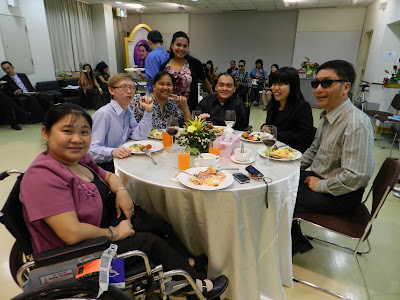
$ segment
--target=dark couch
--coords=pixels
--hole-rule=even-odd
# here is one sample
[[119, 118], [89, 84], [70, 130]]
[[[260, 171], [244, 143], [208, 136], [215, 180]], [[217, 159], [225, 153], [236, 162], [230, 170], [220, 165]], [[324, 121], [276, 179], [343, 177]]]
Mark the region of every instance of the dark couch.
[[75, 79], [71, 79], [47, 81], [37, 82], [36, 85], [36, 90], [43, 93], [55, 95], [56, 99], [55, 102], [59, 103], [63, 103], [63, 102], [76, 104], [81, 106], [83, 105], [82, 101], [83, 97], [81, 89], [63, 89], [69, 85], [74, 86], [78, 86], [78, 78]]

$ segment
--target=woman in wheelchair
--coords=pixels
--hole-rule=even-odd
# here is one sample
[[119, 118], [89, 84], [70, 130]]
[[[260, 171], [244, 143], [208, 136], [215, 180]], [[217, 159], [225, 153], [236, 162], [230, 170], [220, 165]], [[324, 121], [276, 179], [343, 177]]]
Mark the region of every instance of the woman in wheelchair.
[[[141, 212], [143, 220], [136, 222], [133, 202], [122, 181], [114, 174], [106, 171], [99, 167], [87, 153], [91, 142], [91, 135], [92, 119], [81, 107], [71, 104], [62, 104], [52, 107], [47, 113], [42, 130], [42, 134], [47, 144], [47, 151], [42, 152], [29, 167], [21, 182], [20, 199], [23, 205], [23, 212], [25, 221], [30, 233], [34, 254], [40, 252], [62, 246], [75, 244], [84, 240], [101, 236], [107, 236], [114, 243], [118, 245], [118, 254], [132, 250], [140, 250], [146, 253], [154, 263], [163, 265], [164, 270], [182, 269], [191, 275], [207, 299], [213, 299], [224, 292], [228, 284], [228, 280], [223, 274], [212, 281], [207, 279], [199, 280], [196, 271], [189, 263], [186, 258], [161, 238], [151, 233], [142, 231], [135, 228], [137, 222], [140, 228], [140, 222], [146, 222], [147, 215]], [[111, 191], [115, 196], [115, 208], [117, 219], [123, 215], [127, 218], [116, 224], [110, 224], [108, 219], [103, 216], [103, 204]]]

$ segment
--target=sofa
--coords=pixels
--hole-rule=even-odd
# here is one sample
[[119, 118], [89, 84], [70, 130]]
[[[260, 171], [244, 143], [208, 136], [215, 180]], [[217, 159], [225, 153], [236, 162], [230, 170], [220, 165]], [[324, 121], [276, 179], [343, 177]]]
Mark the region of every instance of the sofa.
[[46, 94], [50, 94], [55, 95], [55, 103], [71, 103], [76, 104], [83, 107], [83, 95], [81, 89], [66, 89], [67, 86], [78, 86], [78, 78], [72, 79], [47, 81], [36, 82], [36, 91], [41, 92]]

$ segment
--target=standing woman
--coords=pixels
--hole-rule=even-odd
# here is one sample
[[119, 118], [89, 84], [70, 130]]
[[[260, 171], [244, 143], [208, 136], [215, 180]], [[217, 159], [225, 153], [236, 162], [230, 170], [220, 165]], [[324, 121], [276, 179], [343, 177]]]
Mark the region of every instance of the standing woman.
[[[151, 95], [153, 104], [152, 115], [152, 125], [153, 129], [165, 129], [172, 118], [178, 118], [179, 126], [183, 127], [185, 122], [191, 118], [191, 114], [187, 103], [187, 99], [183, 96], [171, 95], [174, 88], [174, 80], [173, 75], [164, 70], [156, 74], [153, 81], [153, 92]], [[130, 106], [138, 123], [144, 117], [145, 109], [140, 104], [141, 95], [135, 96]]]
[[174, 34], [171, 43], [169, 53], [169, 60], [160, 67], [160, 70], [165, 70], [172, 74], [176, 81], [176, 84], [174, 90], [174, 94], [186, 97], [188, 100], [189, 108], [191, 111], [196, 109], [198, 102], [198, 82], [200, 81], [208, 94], [212, 94], [212, 88], [204, 73], [203, 67], [200, 61], [188, 54], [189, 38], [185, 32], [179, 31]]
[[85, 96], [84, 103], [87, 108], [93, 108], [97, 110], [99, 108], [105, 104], [102, 98], [102, 94], [103, 94], [102, 90], [97, 82], [94, 73], [93, 75], [92, 67], [88, 64], [83, 64], [83, 70], [81, 70], [80, 77], [78, 83], [83, 92]]
[[308, 149], [313, 141], [314, 137], [313, 119], [310, 104], [304, 98], [300, 88], [300, 82], [297, 70], [290, 67], [285, 67], [276, 71], [271, 77], [272, 100], [268, 103], [267, 110], [267, 117], [265, 123], [260, 127], [263, 131], [265, 125], [275, 125], [277, 128], [277, 136], [278, 140], [303, 153]]

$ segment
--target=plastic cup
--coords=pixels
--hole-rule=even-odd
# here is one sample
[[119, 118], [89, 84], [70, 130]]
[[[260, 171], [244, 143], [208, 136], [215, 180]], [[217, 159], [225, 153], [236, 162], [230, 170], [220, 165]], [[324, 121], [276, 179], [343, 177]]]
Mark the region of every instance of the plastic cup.
[[172, 146], [172, 136], [170, 135], [165, 131], [163, 131], [162, 134], [162, 142], [164, 147], [168, 148]]

